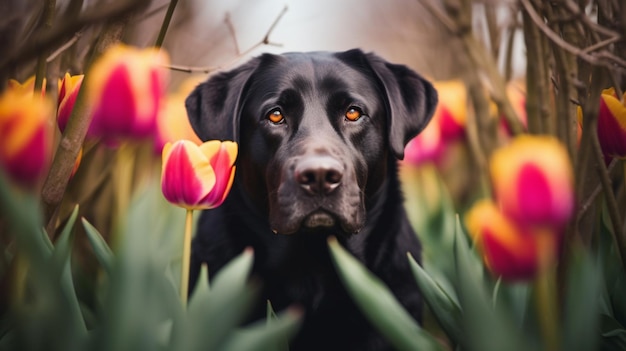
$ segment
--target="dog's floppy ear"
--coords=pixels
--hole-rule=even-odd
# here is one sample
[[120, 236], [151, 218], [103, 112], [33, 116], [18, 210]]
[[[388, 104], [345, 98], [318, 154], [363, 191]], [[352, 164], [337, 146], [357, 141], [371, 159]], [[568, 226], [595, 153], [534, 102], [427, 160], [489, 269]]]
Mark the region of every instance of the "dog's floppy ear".
[[359, 48], [339, 54], [341, 59], [346, 63], [360, 65], [366, 64], [374, 72], [386, 95], [388, 122], [388, 128], [390, 148], [398, 159], [404, 159], [404, 148], [408, 141], [421, 132], [431, 119], [438, 100], [437, 93], [431, 84], [415, 72], [404, 65], [392, 64], [372, 53], [363, 53]]
[[217, 139], [238, 141], [239, 117], [239, 112], [246, 85], [250, 77], [259, 64], [259, 58], [254, 58], [245, 64], [230, 71], [218, 73], [212, 76], [205, 82], [197, 86], [187, 98], [185, 103], [190, 123], [196, 133], [202, 141]]

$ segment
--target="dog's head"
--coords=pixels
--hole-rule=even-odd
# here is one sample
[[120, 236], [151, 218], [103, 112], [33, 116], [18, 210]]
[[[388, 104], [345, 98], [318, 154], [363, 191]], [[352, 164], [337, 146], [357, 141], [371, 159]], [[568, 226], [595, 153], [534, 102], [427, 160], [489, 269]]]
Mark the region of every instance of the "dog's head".
[[237, 179], [256, 207], [268, 215], [270, 227], [278, 233], [289, 234], [304, 230], [329, 232], [329, 228], [349, 234], [358, 232], [365, 223], [367, 199], [375, 195], [385, 180], [389, 156], [402, 160], [405, 144], [426, 126], [437, 103], [437, 95], [431, 84], [406, 67], [389, 63], [375, 55], [353, 50], [339, 53], [292, 53], [281, 55], [262, 55], [231, 71], [217, 74], [198, 86], [187, 99], [186, 105], [191, 124], [202, 140], [219, 139], [237, 141], [240, 145]]

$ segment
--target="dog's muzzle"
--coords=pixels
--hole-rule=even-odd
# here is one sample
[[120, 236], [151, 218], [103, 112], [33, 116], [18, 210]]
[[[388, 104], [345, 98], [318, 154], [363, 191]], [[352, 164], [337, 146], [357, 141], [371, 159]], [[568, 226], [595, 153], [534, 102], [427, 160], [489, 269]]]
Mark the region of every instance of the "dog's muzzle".
[[294, 157], [282, 166], [283, 172], [282, 182], [278, 186], [274, 203], [270, 207], [270, 221], [274, 231], [283, 234], [290, 234], [302, 229], [317, 231], [336, 230], [351, 234], [355, 233], [362, 227], [364, 219], [363, 199], [353, 169], [347, 167], [345, 160], [325, 152], [313, 152]]

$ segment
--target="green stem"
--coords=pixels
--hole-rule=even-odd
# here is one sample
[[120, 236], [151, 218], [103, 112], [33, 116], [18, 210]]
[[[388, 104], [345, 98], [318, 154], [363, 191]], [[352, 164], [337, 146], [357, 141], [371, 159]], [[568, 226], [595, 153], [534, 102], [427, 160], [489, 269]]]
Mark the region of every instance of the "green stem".
[[559, 350], [558, 326], [557, 309], [557, 304], [555, 291], [551, 286], [551, 279], [554, 271], [550, 268], [544, 268], [537, 277], [534, 283], [534, 289], [537, 313], [539, 320], [539, 324], [544, 342], [544, 350]]
[[155, 45], [158, 49], [162, 46], [163, 42], [173, 15], [173, 13], [176, 7], [178, 0], [171, 0], [167, 10], [157, 39]]
[[190, 262], [191, 246], [192, 230], [193, 214], [193, 210], [187, 208], [186, 215], [185, 228], [183, 246], [183, 251], [181, 269], [181, 275], [180, 296], [182, 305], [186, 310], [187, 304], [188, 289], [189, 279], [189, 270]]

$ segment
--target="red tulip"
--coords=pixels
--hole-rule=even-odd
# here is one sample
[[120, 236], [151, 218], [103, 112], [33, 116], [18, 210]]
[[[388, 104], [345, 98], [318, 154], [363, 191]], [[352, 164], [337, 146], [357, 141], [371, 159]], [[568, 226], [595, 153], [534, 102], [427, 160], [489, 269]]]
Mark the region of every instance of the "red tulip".
[[171, 203], [189, 210], [215, 208], [222, 204], [231, 188], [234, 179], [235, 169], [234, 163], [237, 155], [237, 144], [230, 141], [221, 142], [216, 140], [206, 142], [199, 146], [189, 140], [180, 140], [173, 144], [167, 143], [163, 149], [162, 182], [162, 191], [166, 199]]

